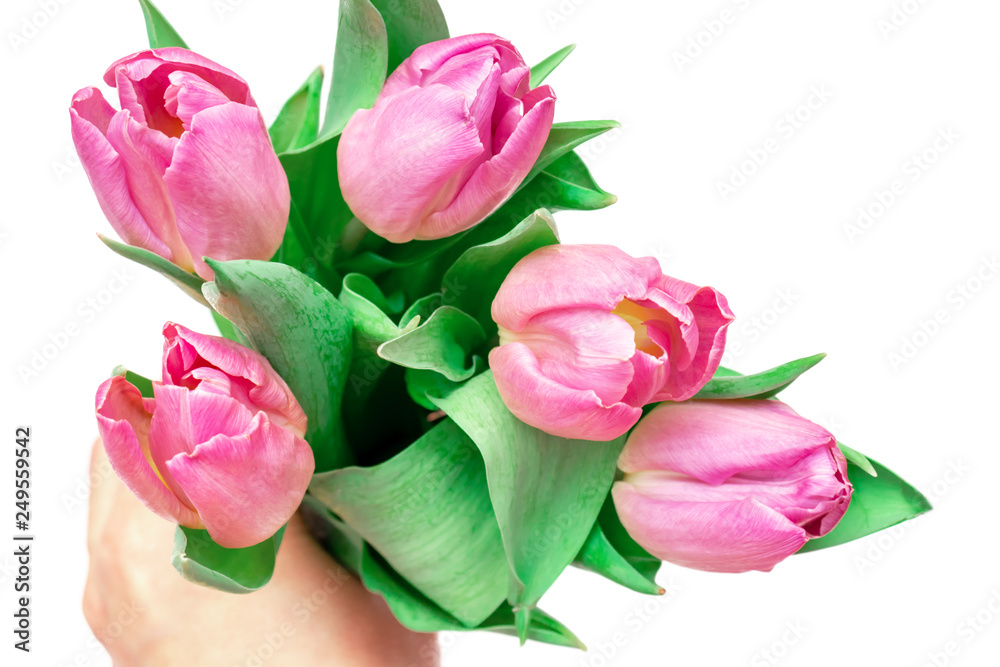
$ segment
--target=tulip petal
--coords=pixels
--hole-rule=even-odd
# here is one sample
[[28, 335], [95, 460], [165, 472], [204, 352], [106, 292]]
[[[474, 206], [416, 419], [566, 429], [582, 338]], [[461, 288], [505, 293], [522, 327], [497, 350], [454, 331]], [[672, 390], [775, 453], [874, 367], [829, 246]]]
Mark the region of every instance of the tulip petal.
[[633, 377], [626, 393], [621, 400], [626, 403], [638, 407], [644, 406], [653, 401], [653, 397], [662, 387], [671, 369], [664, 358], [655, 357], [640, 350], [636, 350], [631, 361], [633, 369]]
[[650, 499], [626, 481], [613, 484], [612, 493], [617, 512], [629, 534], [654, 556], [682, 566], [706, 571], [735, 573], [756, 570], [768, 572], [779, 562], [798, 551], [807, 540], [806, 532], [776, 511], [753, 499], [730, 502], [681, 502]]
[[693, 311], [685, 304], [656, 288], [650, 290], [645, 300], [636, 303], [641, 314], [647, 337], [663, 350], [663, 356], [669, 361], [672, 373], [688, 369], [695, 359], [699, 341], [699, 331]]
[[312, 476], [315, 465], [311, 448], [305, 441], [286, 430], [270, 423], [264, 413], [257, 413], [245, 434], [236, 436], [218, 435], [200, 445], [191, 453], [178, 454], [167, 463], [170, 473], [184, 489], [197, 510], [213, 540], [225, 548], [243, 548], [259, 543], [271, 536], [292, 516], [300, 504]]
[[191, 255], [177, 230], [174, 209], [167, 191], [163, 176], [172, 158], [174, 140], [133, 120], [129, 111], [125, 110], [114, 116], [108, 128], [107, 139], [119, 156], [126, 175], [131, 199], [152, 232], [170, 251], [163, 256], [189, 272], [193, 267]]
[[154, 383], [154, 393], [156, 408], [151, 419], [149, 446], [150, 454], [164, 481], [187, 506], [193, 507], [183, 486], [172, 477], [167, 463], [179, 453], [191, 453], [200, 444], [219, 434], [230, 436], [236, 436], [246, 431], [254, 414], [234, 398], [213, 392], [193, 391], [183, 387]]
[[115, 112], [95, 87], [80, 90], [75, 96], [70, 110], [73, 140], [82, 165], [90, 181], [102, 210], [114, 229], [125, 242], [151, 251], [166, 257], [171, 256], [171, 251], [152, 230], [133, 201], [122, 160], [105, 136]]
[[218, 378], [196, 373], [197, 369], [209, 365], [220, 370], [231, 378], [243, 378], [245, 383], [234, 383], [231, 394], [242, 401], [244, 392], [247, 406], [253, 411], [264, 410], [274, 424], [287, 428], [300, 437], [305, 434], [307, 422], [305, 414], [286, 383], [263, 356], [244, 346], [224, 338], [200, 334], [178, 324], [168, 322], [164, 325], [163, 382], [193, 389], [200, 387], [206, 380], [220, 382]]
[[188, 72], [176, 71], [169, 74], [170, 85], [165, 92], [165, 107], [167, 111], [181, 120], [185, 130], [190, 130], [194, 115], [205, 109], [228, 103], [230, 100], [217, 88], [208, 83], [203, 79]]
[[749, 470], [775, 471], [788, 469], [816, 448], [828, 448], [835, 443], [834, 437], [822, 427], [802, 418], [784, 403], [771, 400], [711, 401], [697, 400], [680, 403], [662, 403], [649, 413], [633, 431], [619, 460], [619, 468], [626, 473], [654, 470], [665, 470], [681, 473], [711, 484], [720, 484], [738, 473]]
[[682, 401], [692, 397], [712, 378], [718, 368], [724, 353], [727, 327], [735, 319], [726, 299], [722, 294], [709, 287], [698, 287], [663, 275], [659, 288], [681, 303], [685, 303], [693, 315], [697, 333], [693, 341], [696, 346], [692, 353], [692, 363], [676, 367], [671, 363], [671, 372], [662, 389], [653, 399], [659, 401]]
[[218, 260], [247, 259], [269, 260], [282, 242], [290, 205], [290, 195], [285, 173], [273, 149], [260, 112], [255, 108], [232, 102], [199, 111], [193, 118], [190, 129], [178, 141], [172, 161], [163, 178], [174, 206], [179, 233], [190, 250], [197, 273], [207, 280], [212, 280], [212, 271], [201, 258], [207, 256]]
[[536, 250], [518, 262], [505, 279], [492, 305], [492, 317], [498, 325], [512, 331], [519, 331], [535, 315], [552, 310], [567, 308], [589, 308], [610, 312], [625, 298], [642, 299], [662, 275], [656, 260], [651, 258], [636, 259], [614, 246], [600, 245], [552, 245]]
[[509, 410], [521, 420], [550, 434], [566, 438], [605, 441], [614, 439], [626, 433], [641, 417], [641, 409], [619, 402], [604, 406], [595, 391], [572, 389], [546, 377], [532, 351], [522, 343], [512, 342], [493, 349], [489, 355], [489, 360], [499, 392]]
[[818, 537], [833, 528], [846, 511], [851, 495], [851, 488], [846, 482], [846, 474], [840, 470], [833, 450], [824, 446], [813, 450], [785, 470], [753, 470], [741, 472], [727, 479], [723, 484], [713, 485], [683, 474], [670, 471], [651, 470], [627, 474], [625, 480], [648, 498], [660, 501], [718, 503], [752, 498], [777, 511], [794, 523], [804, 528], [810, 537]]
[[98, 426], [109, 461], [114, 471], [124, 484], [143, 504], [160, 517], [190, 527], [201, 528], [202, 524], [198, 515], [185, 505], [164, 483], [153, 466], [149, 448], [149, 434], [152, 416], [146, 408], [139, 390], [122, 377], [116, 376], [102, 383], [97, 392], [96, 403]]
[[[201, 55], [180, 47], [170, 47], [143, 51], [124, 57], [112, 63], [105, 72], [104, 79], [109, 86], [114, 86], [124, 79], [141, 84], [155, 72], [160, 76], [156, 86], [139, 85], [140, 89], [156, 88], [152, 92], [160, 94], [159, 104], [163, 103], [162, 92], [168, 84], [165, 77], [172, 71], [181, 70], [194, 73], [220, 90], [230, 99], [236, 102], [256, 106], [249, 92], [249, 86], [238, 74]], [[165, 67], [166, 71], [157, 71]]]
[[555, 97], [549, 89], [548, 94], [526, 113], [506, 142], [494, 144], [493, 151], [500, 151], [478, 167], [459, 192], [456, 198], [445, 208], [428, 216], [419, 229], [416, 239], [431, 239], [440, 238], [468, 229], [484, 219], [493, 212], [514, 192], [530, 171], [545, 144], [554, 119]]
[[537, 358], [540, 370], [547, 378], [568, 388], [582, 391], [593, 390], [604, 406], [621, 401], [633, 377], [631, 358], [635, 352], [632, 329], [624, 320], [607, 312], [583, 308], [558, 310], [540, 314], [530, 320], [524, 328], [516, 333], [501, 330], [501, 345], [515, 341], [526, 345]]
[[398, 94], [412, 87], [423, 85], [428, 72], [432, 73], [438, 70], [451, 58], [486, 47], [491, 46], [498, 42], [513, 46], [496, 35], [487, 33], [480, 33], [454, 37], [421, 45], [390, 75], [384, 85], [381, 95], [386, 96]]
[[485, 152], [465, 96], [444, 86], [434, 85], [425, 88], [412, 88], [394, 96], [381, 98], [372, 109], [357, 111], [345, 127], [338, 148], [338, 168], [342, 192], [353, 213], [375, 233], [395, 243], [409, 242], [417, 235], [426, 216], [451, 202], [456, 192], [465, 182], [468, 166], [484, 159]]

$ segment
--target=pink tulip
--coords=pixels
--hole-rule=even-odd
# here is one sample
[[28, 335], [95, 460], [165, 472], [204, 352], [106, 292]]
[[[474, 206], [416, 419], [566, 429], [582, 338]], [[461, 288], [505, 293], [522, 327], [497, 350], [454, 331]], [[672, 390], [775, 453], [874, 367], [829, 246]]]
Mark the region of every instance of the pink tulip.
[[848, 508], [853, 490], [847, 476], [847, 462], [829, 431], [799, 416], [789, 406], [774, 400], [741, 400], [737, 401], [697, 401], [661, 404], [643, 419], [630, 436], [618, 464], [626, 476], [612, 487], [617, 513], [630, 535], [655, 557], [690, 568], [719, 572], [770, 571], [776, 564], [799, 550], [807, 540], [825, 535], [835, 527]]
[[569, 438], [611, 440], [627, 432], [640, 418], [643, 405], [660, 401], [681, 401], [694, 395], [711, 378], [719, 364], [725, 344], [725, 331], [733, 316], [724, 297], [712, 288], [695, 286], [663, 275], [655, 258], [633, 258], [615, 247], [600, 245], [553, 245], [536, 250], [518, 263], [507, 276], [492, 305], [492, 315], [499, 328], [500, 344], [489, 356], [498, 389], [508, 408], [521, 420], [551, 434]]
[[98, 389], [96, 401], [98, 425], [111, 466], [126, 485], [148, 508], [162, 517], [188, 527], [206, 529], [217, 543], [230, 549], [251, 546], [269, 538], [294, 514], [304, 495], [315, 467], [312, 450], [303, 438], [307, 419], [288, 387], [260, 354], [226, 339], [198, 334], [169, 322], [164, 326], [163, 381], [153, 383], [154, 398], [142, 398], [138, 389], [120, 375], [107, 380]]
[[476, 34], [436, 41], [417, 48], [388, 79], [373, 108], [356, 111], [344, 129], [338, 148], [338, 168], [342, 194], [355, 216], [377, 234], [397, 244], [415, 239], [438, 239], [463, 231], [483, 220], [506, 200], [523, 180], [539, 156], [553, 123], [555, 95], [548, 85], [529, 89], [530, 71], [519, 53], [510, 42], [491, 34]]
[[79, 156], [105, 215], [124, 242], [152, 251], [188, 271], [211, 280], [213, 271], [201, 260], [205, 256], [220, 260], [241, 259], [270, 259], [281, 243], [289, 215], [290, 197], [286, 175], [272, 147], [264, 121], [245, 81], [233, 72], [201, 56], [179, 47], [140, 52], [117, 61], [105, 73], [106, 84], [117, 87], [122, 110], [116, 111], [95, 87], [78, 90], [71, 104], [72, 135]]

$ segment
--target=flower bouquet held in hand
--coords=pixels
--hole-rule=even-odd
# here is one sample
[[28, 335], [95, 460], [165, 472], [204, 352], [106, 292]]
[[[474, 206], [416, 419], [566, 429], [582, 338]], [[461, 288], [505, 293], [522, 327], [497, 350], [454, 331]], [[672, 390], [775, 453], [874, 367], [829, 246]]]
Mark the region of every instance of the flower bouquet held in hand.
[[111, 465], [128, 488], [153, 512], [179, 525], [172, 563], [191, 582], [235, 593], [249, 593], [268, 584], [286, 522], [301, 509], [325, 548], [388, 606], [403, 625], [418, 631], [490, 630], [557, 645], [582, 646], [570, 629], [538, 608], [539, 600], [568, 566], [584, 568], [644, 595], [663, 593], [654, 578], [663, 562], [712, 572], [768, 571], [793, 554], [839, 545], [919, 515], [930, 505], [913, 487], [778, 400], [779, 393], [823, 358], [820, 354], [747, 375], [719, 366], [733, 314], [723, 293], [666, 274], [655, 258], [631, 256], [610, 245], [561, 245], [551, 211], [600, 209], [616, 201], [596, 183], [575, 148], [618, 125], [612, 121], [555, 122], [557, 97], [545, 80], [573, 49], [568, 46], [530, 68], [512, 42], [491, 33], [451, 37], [436, 0], [341, 0], [335, 60], [326, 104], [321, 99], [324, 70], [314, 70], [268, 127], [245, 81], [230, 69], [192, 51], [153, 5], [141, 0], [151, 48], [113, 61], [103, 80], [118, 93], [118, 109], [95, 87], [77, 91], [70, 109], [72, 136], [101, 208], [121, 240], [101, 239], [115, 252], [164, 275], [211, 311], [221, 337], [165, 323], [161, 371], [154, 380], [119, 366], [96, 392], [97, 421]]

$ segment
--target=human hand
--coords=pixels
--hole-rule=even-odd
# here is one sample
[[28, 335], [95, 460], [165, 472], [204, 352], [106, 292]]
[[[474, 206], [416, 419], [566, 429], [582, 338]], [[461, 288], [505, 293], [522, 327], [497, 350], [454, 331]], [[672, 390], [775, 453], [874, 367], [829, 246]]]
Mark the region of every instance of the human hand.
[[[83, 603], [85, 618], [118, 667], [201, 666], [251, 667], [333, 665], [340, 667], [434, 667], [440, 663], [435, 634], [414, 633], [398, 624], [382, 599], [371, 593], [320, 548], [297, 514], [287, 526], [271, 583], [250, 595], [236, 595], [201, 587], [184, 580], [169, 563], [175, 527], [148, 511], [112, 473], [91, 490], [88, 538], [90, 565]], [[102, 443], [95, 443], [91, 464], [94, 471], [109, 469]]]

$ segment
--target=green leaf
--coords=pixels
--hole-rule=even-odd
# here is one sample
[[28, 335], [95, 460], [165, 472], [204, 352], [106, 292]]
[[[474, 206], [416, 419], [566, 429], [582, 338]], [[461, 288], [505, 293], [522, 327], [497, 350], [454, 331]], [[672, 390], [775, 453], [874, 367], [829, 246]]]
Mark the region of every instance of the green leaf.
[[554, 123], [539, 157], [523, 183], [527, 183], [559, 158], [573, 150], [578, 146], [612, 129], [621, 127], [619, 122], [608, 120], [601, 121], [582, 121], [559, 123]]
[[530, 69], [530, 88], [534, 88], [541, 84], [558, 65], [571, 53], [575, 50], [576, 44], [570, 44], [557, 51]]
[[373, 106], [381, 90], [387, 74], [388, 50], [386, 26], [378, 10], [367, 0], [341, 0], [332, 79], [325, 118], [321, 136], [325, 137], [339, 134], [356, 110]]
[[845, 515], [833, 530], [825, 536], [808, 541], [798, 553], [804, 553], [847, 543], [913, 518], [932, 509], [930, 502], [916, 489], [876, 461], [868, 459], [878, 476], [867, 475], [862, 468], [852, 463], [848, 463], [848, 476], [854, 487], [851, 503]]
[[315, 476], [309, 491], [360, 534], [370, 544], [415, 587], [466, 626], [476, 626], [488, 617], [506, 596], [506, 562], [503, 546], [491, 505], [482, 457], [464, 432], [450, 420], [445, 420], [390, 460], [369, 468], [350, 467]]
[[384, 21], [388, 40], [388, 56], [387, 70], [390, 74], [418, 47], [424, 44], [448, 38], [449, 33], [443, 12], [436, 0], [371, 0], [379, 11]]
[[442, 283], [442, 300], [474, 316], [488, 336], [492, 335], [497, 329], [490, 312], [491, 304], [504, 279], [518, 261], [536, 249], [559, 242], [554, 220], [546, 210], [539, 210], [527, 218], [511, 231], [496, 240], [470, 248], [464, 252], [445, 274]]
[[[535, 608], [530, 615], [530, 623], [526, 630], [526, 638], [536, 641], [564, 647], [586, 650], [586, 646], [564, 625], [541, 609]], [[513, 636], [520, 636], [517, 627], [517, 617], [513, 609], [508, 603], [504, 603], [497, 611], [478, 628]]]
[[146, 25], [150, 48], [181, 47], [187, 50], [188, 46], [153, 3], [148, 0], [138, 0], [143, 12]]
[[[367, 589], [383, 597], [396, 618], [405, 626], [417, 632], [464, 631], [480, 629], [506, 634], [516, 634], [514, 613], [510, 604], [504, 601], [485, 621], [475, 628], [469, 628], [429, 599], [398, 573], [349, 526], [334, 515], [317, 499], [307, 493], [303, 503], [306, 518], [313, 532], [329, 552], [361, 581]], [[585, 649], [584, 645], [563, 625], [540, 609], [536, 609], [532, 615], [527, 638], [537, 641], [562, 646]]]
[[361, 415], [363, 405], [389, 364], [380, 358], [377, 351], [380, 345], [401, 335], [403, 330], [395, 324], [387, 314], [389, 306], [383, 294], [371, 279], [361, 274], [353, 273], [345, 276], [339, 300], [350, 314], [354, 325], [353, 329], [354, 351], [349, 372], [348, 387], [345, 396], [345, 415]]
[[571, 151], [556, 160], [543, 170], [522, 192], [529, 193], [534, 199], [537, 206], [553, 210], [594, 210], [606, 207], [616, 202], [618, 197], [601, 189], [578, 154]]
[[227, 339], [238, 343], [247, 347], [251, 347], [250, 342], [234, 324], [212, 309], [212, 316], [222, 336]]
[[119, 376], [123, 377], [131, 384], [140, 390], [141, 395], [145, 398], [153, 398], [153, 386], [151, 380], [143, 376], [128, 370], [122, 364], [114, 368], [112, 372], [112, 376]]
[[661, 595], [665, 591], [655, 581], [644, 576], [631, 565], [625, 557], [616, 550], [605, 534], [599, 522], [595, 522], [590, 534], [574, 563], [579, 567], [595, 572], [621, 585], [640, 593], [655, 595]]
[[[425, 321], [439, 308], [444, 304], [440, 293], [433, 293], [420, 298], [414, 301], [406, 310], [400, 318], [400, 324], [408, 329], [417, 326], [421, 321]], [[414, 322], [413, 319], [420, 317], [418, 321]]]
[[508, 600], [518, 612], [518, 628], [523, 642], [532, 608], [584, 545], [613, 481], [616, 461], [624, 443], [624, 437], [607, 443], [564, 439], [549, 435], [518, 420], [504, 405], [490, 371], [472, 379], [446, 397], [431, 397], [474, 441], [484, 457], [490, 494], [501, 532], [510, 570]]
[[[461, 385], [463, 381], [454, 381], [450, 380], [440, 373], [429, 370], [406, 368], [405, 379], [407, 390], [411, 398], [419, 405], [428, 410], [434, 411], [438, 408], [428, 396], [446, 397]], [[474, 369], [472, 375], [477, 375], [487, 369], [486, 361], [476, 354], [473, 358]]]
[[848, 462], [853, 464], [871, 476], [877, 476], [878, 474], [869, 459], [859, 452], [839, 442], [837, 442], [838, 447], [844, 455]]
[[476, 320], [459, 309], [449, 306], [443, 306], [434, 312], [427, 321], [378, 347], [378, 355], [383, 359], [404, 367], [435, 371], [456, 382], [466, 380], [475, 372], [475, 364], [470, 358], [471, 351], [485, 341], [486, 337], [482, 328]]
[[269, 130], [270, 136], [276, 152], [280, 153], [304, 147], [314, 142], [318, 136], [320, 113], [320, 97], [324, 75], [322, 67], [317, 67], [298, 90], [288, 99]]
[[604, 533], [609, 542], [625, 559], [636, 571], [649, 581], [654, 581], [662, 562], [642, 548], [628, 533], [620, 521], [611, 496], [609, 496], [602, 507], [599, 517], [599, 522]]
[[763, 372], [750, 375], [738, 375], [722, 376], [718, 373], [698, 393], [694, 398], [699, 399], [729, 399], [748, 398], [763, 399], [770, 398], [784, 389], [802, 374], [816, 365], [827, 356], [823, 353], [793, 361]]
[[345, 465], [351, 460], [340, 417], [340, 408], [351, 357], [352, 323], [349, 313], [331, 293], [310, 278], [283, 264], [250, 260], [222, 262], [207, 260], [215, 274], [215, 282], [205, 284], [204, 293], [214, 309], [231, 321], [243, 332], [257, 351], [264, 355], [287, 383], [308, 417], [306, 439], [313, 448], [317, 473]]
[[[398, 620], [405, 626], [417, 632], [429, 632], [484, 630], [517, 636], [515, 613], [509, 603], [503, 602], [493, 614], [478, 626], [473, 628], [465, 626], [424, 596], [399, 575], [370, 549], [366, 549], [362, 561], [362, 571], [360, 577], [367, 588], [383, 597]], [[540, 609], [534, 609], [526, 634], [528, 639], [558, 646], [585, 649], [585, 645], [564, 625]]]
[[655, 595], [662, 595], [664, 591], [654, 580], [662, 562], [647, 552], [631, 538], [620, 522], [610, 494], [603, 506], [587, 541], [574, 562], [576, 566], [595, 572], [619, 584], [641, 593]]
[[178, 526], [175, 535], [172, 565], [187, 580], [229, 593], [248, 593], [259, 589], [269, 582], [273, 573], [275, 559], [284, 531], [284, 526], [272, 537], [254, 546], [238, 549], [227, 549], [214, 542], [207, 531]]
[[293, 207], [289, 223], [298, 235], [302, 246], [308, 255], [305, 261], [313, 260], [323, 267], [331, 267], [344, 230], [354, 216], [341, 195], [337, 173], [337, 148], [340, 135], [336, 135], [303, 148], [278, 155], [288, 178]]
[[195, 274], [185, 271], [168, 260], [150, 251], [134, 246], [127, 245], [98, 234], [101, 241], [114, 252], [123, 257], [158, 272], [168, 278], [178, 286], [187, 294], [204, 305], [208, 305], [202, 294], [201, 289], [205, 281]]

